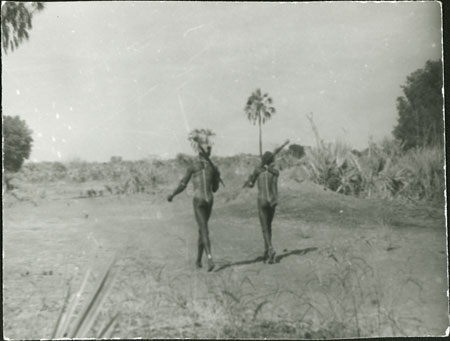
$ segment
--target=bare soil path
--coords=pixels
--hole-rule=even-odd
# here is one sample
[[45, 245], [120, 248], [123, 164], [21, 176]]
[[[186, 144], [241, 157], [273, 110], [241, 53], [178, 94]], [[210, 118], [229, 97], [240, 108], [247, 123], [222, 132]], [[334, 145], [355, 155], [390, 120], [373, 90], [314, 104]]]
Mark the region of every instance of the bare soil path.
[[134, 195], [79, 199], [62, 198], [41, 200], [36, 206], [27, 201], [4, 208], [3, 225], [4, 266], [4, 335], [10, 338], [46, 338], [50, 336], [69, 283], [75, 288], [80, 277], [90, 264], [99, 271], [114, 253], [119, 255], [120, 279], [110, 298], [109, 307], [120, 310], [121, 316], [115, 337], [302, 337], [422, 335], [443, 335], [448, 325], [446, 234], [443, 213], [436, 209], [411, 207], [378, 201], [361, 200], [323, 191], [314, 185], [302, 184], [295, 188], [280, 188], [283, 195], [274, 221], [273, 242], [277, 252], [277, 264], [264, 264], [261, 259], [263, 245], [253, 192], [244, 193], [231, 201], [218, 196], [210, 223], [210, 231], [216, 268], [211, 274], [194, 268], [198, 232], [192, 212], [191, 199], [188, 194], [182, 194], [169, 205], [162, 196]]

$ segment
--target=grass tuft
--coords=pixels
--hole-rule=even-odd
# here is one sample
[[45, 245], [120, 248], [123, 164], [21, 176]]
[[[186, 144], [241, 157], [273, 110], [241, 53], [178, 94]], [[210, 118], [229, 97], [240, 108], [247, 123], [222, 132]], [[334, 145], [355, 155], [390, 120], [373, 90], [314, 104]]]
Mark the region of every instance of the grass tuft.
[[[83, 338], [88, 336], [94, 325], [105, 301], [112, 289], [116, 278], [116, 274], [111, 272], [116, 260], [115, 257], [106, 269], [103, 275], [97, 282], [95, 290], [91, 294], [89, 298], [84, 303], [84, 305], [80, 306], [81, 298], [86, 295], [85, 289], [91, 274], [91, 267], [87, 270], [79, 288], [69, 301], [70, 286], [55, 326], [52, 338]], [[97, 337], [101, 337], [108, 334], [112, 330], [118, 316], [116, 313], [113, 318], [102, 327]]]

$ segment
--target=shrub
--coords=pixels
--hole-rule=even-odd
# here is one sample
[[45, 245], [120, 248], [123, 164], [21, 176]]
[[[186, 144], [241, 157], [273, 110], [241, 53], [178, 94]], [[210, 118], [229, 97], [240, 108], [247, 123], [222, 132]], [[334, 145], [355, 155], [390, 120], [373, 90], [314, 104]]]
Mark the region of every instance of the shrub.
[[338, 142], [334, 144], [321, 144], [311, 148], [307, 149], [303, 167], [308, 175], [310, 180], [318, 184], [323, 185], [330, 189], [339, 193], [350, 194], [358, 194], [361, 190], [362, 179], [361, 174], [361, 169], [356, 158], [352, 153], [350, 148], [342, 143]]
[[293, 156], [300, 159], [301, 158], [305, 155], [305, 149], [303, 146], [296, 144], [291, 144], [288, 149], [289, 153]]

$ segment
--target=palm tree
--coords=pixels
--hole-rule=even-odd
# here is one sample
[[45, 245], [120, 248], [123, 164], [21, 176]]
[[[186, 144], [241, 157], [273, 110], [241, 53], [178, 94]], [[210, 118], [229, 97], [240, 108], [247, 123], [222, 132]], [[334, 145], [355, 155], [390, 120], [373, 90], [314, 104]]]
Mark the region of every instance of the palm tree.
[[266, 93], [262, 95], [261, 90], [257, 89], [248, 99], [244, 110], [247, 115], [248, 119], [255, 125], [258, 121], [259, 129], [259, 148], [260, 156], [262, 156], [262, 131], [261, 124], [264, 124], [266, 120], [269, 120], [276, 112], [275, 108], [271, 106], [273, 101], [271, 97]]
[[29, 35], [28, 31], [32, 28], [32, 17], [35, 12], [44, 9], [44, 4], [41, 2], [19, 2], [7, 1], [2, 3], [1, 10], [1, 28], [2, 46], [5, 53], [7, 53], [9, 48], [12, 51], [17, 48], [24, 38], [28, 39]]

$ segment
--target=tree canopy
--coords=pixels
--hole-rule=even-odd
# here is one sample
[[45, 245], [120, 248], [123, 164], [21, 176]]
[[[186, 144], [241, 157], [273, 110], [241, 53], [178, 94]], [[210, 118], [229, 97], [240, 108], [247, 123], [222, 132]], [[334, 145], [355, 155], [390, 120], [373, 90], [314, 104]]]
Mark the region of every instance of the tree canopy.
[[19, 2], [7, 1], [2, 4], [1, 11], [1, 28], [2, 46], [5, 53], [9, 50], [14, 51], [24, 39], [29, 39], [29, 31], [32, 27], [32, 17], [35, 12], [44, 9], [44, 4], [41, 2]]
[[441, 144], [443, 143], [444, 122], [443, 124], [442, 65], [440, 60], [436, 61], [427, 61], [424, 68], [415, 71], [407, 77], [406, 84], [402, 86], [404, 96], [397, 97], [398, 123], [394, 129], [393, 134], [396, 138], [402, 141], [405, 149]]
[[29, 159], [33, 140], [31, 136], [32, 132], [27, 126], [25, 121], [21, 120], [19, 116], [4, 116], [3, 123], [3, 135], [4, 141], [3, 145], [4, 159], [4, 170], [12, 172], [17, 172], [21, 167], [25, 159]]

